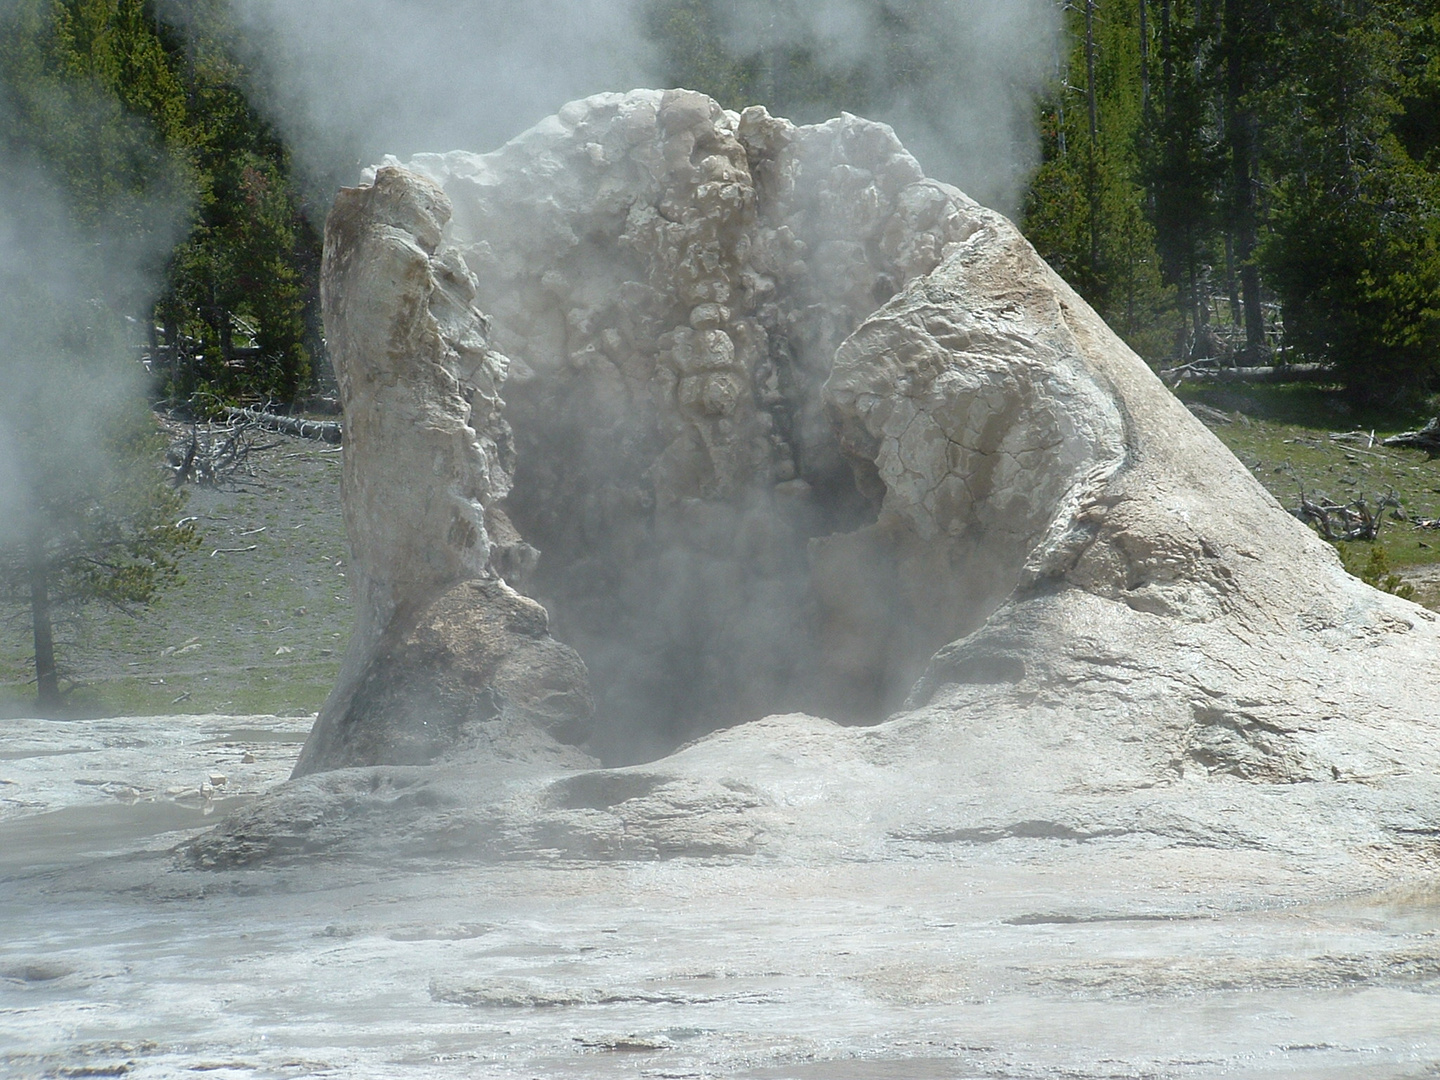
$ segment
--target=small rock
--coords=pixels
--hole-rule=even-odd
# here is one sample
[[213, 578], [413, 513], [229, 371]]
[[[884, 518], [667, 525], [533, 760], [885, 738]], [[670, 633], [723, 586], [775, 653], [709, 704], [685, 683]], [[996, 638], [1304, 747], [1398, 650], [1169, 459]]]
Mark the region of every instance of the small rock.
[[251, 764], [256, 762], [256, 758], [254, 754], [249, 752], [245, 752], [242, 757], [241, 762], [247, 764]]

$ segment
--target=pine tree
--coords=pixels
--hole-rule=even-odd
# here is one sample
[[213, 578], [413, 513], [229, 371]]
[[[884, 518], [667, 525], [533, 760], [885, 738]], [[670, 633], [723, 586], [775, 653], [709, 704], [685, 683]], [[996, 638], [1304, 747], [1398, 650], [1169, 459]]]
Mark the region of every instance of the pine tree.
[[189, 5], [183, 31], [160, 24], [160, 35], [187, 92], [185, 124], [176, 138], [198, 175], [196, 227], [172, 255], [167, 288], [156, 307], [175, 365], [169, 392], [182, 398], [203, 390], [215, 401], [244, 397], [292, 400], [310, 386], [313, 351], [319, 345], [317, 290], [320, 240], [303, 215], [288, 151], [246, 98], [244, 70], [226, 50], [233, 33], [225, 7], [205, 0]]
[[95, 244], [93, 229], [73, 225], [53, 189], [16, 161], [6, 160], [0, 174], [6, 194], [0, 212], [0, 233], [5, 239], [0, 265], [0, 364], [5, 392], [0, 398], [0, 487], [5, 511], [0, 527], [0, 594], [28, 610], [32, 626], [39, 711], [48, 716], [62, 708], [55, 622], [94, 601], [123, 606], [150, 602], [175, 573], [177, 557], [195, 543], [194, 529], [180, 520], [180, 497], [160, 470], [156, 431], [136, 382], [141, 370], [133, 358], [133, 329], [123, 309], [144, 260], [127, 251]]
[[[1270, 61], [1274, 53], [1274, 15], [1268, 0], [1225, 0], [1219, 11], [1218, 39], [1213, 59], [1216, 66], [1215, 81], [1223, 88], [1221, 112], [1227, 160], [1225, 198], [1227, 284], [1233, 317], [1235, 298], [1240, 300], [1245, 330], [1243, 356], [1252, 362], [1263, 359], [1268, 352], [1259, 270], [1256, 259], [1260, 233], [1261, 100], [1273, 71]], [[1239, 297], [1233, 281], [1238, 274], [1240, 284]]]
[[[0, 43], [0, 74], [11, 104], [0, 135], [33, 148], [68, 190], [74, 212], [102, 236], [143, 243], [166, 272], [167, 286], [154, 310], [163, 332], [169, 394], [182, 399], [201, 389], [217, 401], [242, 397], [290, 400], [310, 386], [312, 352], [319, 339], [315, 281], [319, 259], [319, 239], [303, 218], [287, 150], [245, 98], [243, 71], [225, 50], [232, 33], [223, 4], [210, 0], [188, 4], [184, 30], [166, 24], [149, 0], [13, 0]], [[168, 244], [150, 243], [167, 230]]]
[[1149, 97], [1140, 138], [1140, 179], [1147, 191], [1147, 215], [1154, 225], [1163, 281], [1176, 289], [1182, 329], [1172, 355], [1189, 360], [1198, 346], [1203, 352], [1210, 319], [1206, 283], [1214, 257], [1221, 169], [1211, 98], [1202, 65], [1209, 43], [1209, 27], [1187, 0], [1159, 0], [1157, 53], [1160, 61], [1159, 85]]
[[[1289, 77], [1278, 88], [1274, 111], [1285, 172], [1275, 186], [1271, 228], [1262, 250], [1262, 265], [1282, 302], [1286, 343], [1302, 357], [1331, 362], [1356, 399], [1385, 405], [1414, 397], [1431, 385], [1440, 369], [1440, 177], [1435, 170], [1433, 145], [1425, 143], [1423, 111], [1433, 53], [1423, 45], [1434, 31], [1434, 14], [1411, 2], [1343, 3], [1338, 0], [1303, 0], [1286, 10], [1284, 70]], [[1410, 146], [1402, 137], [1409, 116]]]
[[1147, 17], [1142, 38], [1141, 12], [1134, 0], [1089, 0], [1070, 11], [1070, 51], [1062, 60], [1054, 91], [1041, 110], [1043, 162], [1031, 185], [1022, 227], [1040, 252], [1142, 355], [1157, 359], [1167, 353], [1172, 335], [1164, 317], [1174, 303], [1162, 280], [1155, 228], [1147, 214], [1147, 194], [1143, 184], [1142, 158], [1146, 96], [1141, 70], [1149, 63], [1151, 23]]
[[158, 467], [154, 427], [138, 389], [134, 313], [143, 312], [173, 237], [185, 171], [147, 121], [136, 117], [106, 80], [121, 68], [134, 73], [133, 88], [163, 103], [170, 89], [145, 52], [128, 43], [129, 22], [111, 23], [99, 4], [18, 4], [0, 26], [0, 222], [0, 497], [0, 592], [31, 615], [39, 710], [47, 715], [61, 708], [55, 620], [90, 602], [145, 603], [174, 575], [177, 555], [195, 542], [192, 528], [178, 521], [179, 501]]

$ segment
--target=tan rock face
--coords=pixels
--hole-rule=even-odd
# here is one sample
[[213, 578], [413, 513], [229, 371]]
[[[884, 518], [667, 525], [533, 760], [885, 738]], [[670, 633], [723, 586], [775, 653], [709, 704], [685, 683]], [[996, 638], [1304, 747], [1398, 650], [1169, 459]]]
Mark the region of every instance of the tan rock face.
[[[491, 628], [509, 604], [482, 606], [458, 620], [445, 591], [467, 580], [496, 576], [491, 564], [522, 569], [529, 553], [498, 507], [511, 483], [513, 448], [498, 392], [507, 361], [488, 346], [485, 318], [474, 307], [474, 278], [441, 236], [451, 209], [442, 191], [410, 173], [383, 171], [372, 185], [342, 193], [329, 219], [322, 279], [329, 343], [344, 404], [347, 438], [342, 484], [358, 618], [340, 677], [296, 766], [297, 774], [349, 765], [426, 762], [463, 744], [469, 728], [501, 716], [506, 679], [465, 679], [476, 649], [513, 667], [516, 648], [490, 639], [512, 633]], [[568, 684], [582, 715], [544, 717], [557, 733], [578, 734], [589, 711], [582, 663], [568, 649], [547, 638], [540, 609], [540, 631], [519, 631], [519, 640], [542, 638], [551, 654], [538, 664], [550, 676]], [[516, 709], [526, 715], [530, 702], [522, 689]]]
[[[897, 589], [926, 559], [902, 525], [879, 527], [883, 489], [876, 462], [843, 450], [832, 411], [846, 406], [823, 392], [838, 347], [876, 308], [994, 217], [958, 192], [929, 180], [887, 127], [850, 117], [803, 129], [754, 108], [737, 117], [697, 93], [636, 92], [581, 101], [492, 155], [422, 156], [408, 165], [443, 186], [455, 209], [446, 237], [477, 277], [477, 303], [490, 316], [493, 341], [513, 362], [503, 394], [519, 463], [504, 509], [542, 555], [528, 588], [552, 613], [558, 635], [587, 658], [599, 702], [597, 749], [608, 757], [647, 756], [703, 731], [787, 707], [868, 723], [899, 703], [933, 649], [977, 625], [1006, 589], [959, 590], [938, 605], [926, 589]], [[925, 495], [948, 505], [958, 491]]]
[[[1440, 635], [1429, 612], [1370, 590], [1344, 573], [1330, 549], [1286, 514], [1002, 218], [924, 175], [886, 127], [851, 117], [800, 128], [755, 109], [736, 116], [696, 93], [640, 91], [579, 101], [493, 154], [425, 155], [341, 196], [327, 232], [325, 315], [347, 409], [346, 495], [362, 615], [345, 671], [306, 749], [301, 769], [428, 759], [539, 732], [526, 754], [591, 735], [585, 749], [612, 762], [651, 760], [703, 732], [790, 710], [859, 723], [893, 722], [835, 742], [867, 768], [900, 770], [927, 793], [968, 785], [1030, 794], [1138, 790], [1214, 777], [1276, 782], [1377, 776], [1437, 756], [1410, 685], [1440, 689]], [[744, 758], [786, 725], [741, 728], [674, 758], [654, 792], [711, 791], [716, 755]], [[543, 848], [563, 848], [602, 812], [557, 790], [523, 813], [544, 817]], [[973, 820], [973, 809], [955, 809], [961, 835], [1010, 825]], [[527, 631], [547, 610], [555, 638]], [[616, 836], [642, 829], [616, 810]]]
[[430, 604], [414, 628], [390, 641], [373, 657], [340, 722], [325, 761], [328, 769], [381, 764], [421, 765], [474, 752], [512, 754], [521, 758], [537, 752], [555, 753], [551, 741], [571, 746], [587, 738], [594, 709], [585, 665], [574, 650], [550, 637], [545, 608], [510, 589], [503, 581], [477, 579], [454, 586]]

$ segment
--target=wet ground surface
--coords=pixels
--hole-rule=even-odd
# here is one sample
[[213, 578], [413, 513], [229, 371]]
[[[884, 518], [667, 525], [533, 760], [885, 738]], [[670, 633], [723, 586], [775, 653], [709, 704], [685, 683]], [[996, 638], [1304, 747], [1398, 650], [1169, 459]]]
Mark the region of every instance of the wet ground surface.
[[[184, 869], [169, 850], [263, 783], [232, 768], [226, 795], [187, 780], [215, 774], [215, 755], [256, 756], [255, 766], [278, 779], [295, 750], [293, 721], [191, 719], [99, 736], [132, 743], [149, 771], [86, 770], [84, 753], [5, 761], [0, 768], [7, 813], [0, 824], [0, 1075], [174, 1077], [742, 1077], [772, 1080], [948, 1080], [975, 1077], [1423, 1077], [1440, 1075], [1440, 889], [1422, 881], [1362, 896], [1330, 896], [1323, 877], [1259, 852], [1020, 839], [955, 850], [945, 857], [805, 862], [758, 859], [615, 863], [540, 861], [494, 865], [424, 861], [393, 867], [315, 859], [281, 868], [216, 874]], [[89, 778], [152, 794], [120, 800]]]

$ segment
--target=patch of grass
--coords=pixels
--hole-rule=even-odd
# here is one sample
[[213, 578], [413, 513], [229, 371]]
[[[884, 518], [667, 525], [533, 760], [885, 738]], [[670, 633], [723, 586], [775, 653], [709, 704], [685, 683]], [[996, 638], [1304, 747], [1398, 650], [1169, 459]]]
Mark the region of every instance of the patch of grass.
[[[296, 664], [286, 668], [257, 668], [176, 674], [163, 678], [126, 676], [83, 683], [67, 696], [66, 717], [74, 719], [127, 715], [167, 715], [179, 713], [306, 715], [318, 711], [338, 673], [338, 664]], [[33, 712], [34, 692], [29, 686], [13, 684], [0, 686], [0, 718], [28, 716]]]
[[1393, 572], [1382, 545], [1371, 543], [1341, 543], [1336, 545], [1340, 553], [1345, 570], [1374, 588], [1408, 599], [1414, 599], [1416, 592], [1415, 587]]
[[[1183, 387], [1177, 392], [1181, 399], [1224, 411], [1231, 416], [1230, 424], [1207, 420], [1207, 424], [1288, 511], [1297, 508], [1301, 490], [1344, 505], [1364, 497], [1372, 508], [1378, 498], [1393, 492], [1402, 505], [1399, 511], [1386, 510], [1385, 522], [1376, 545], [1388, 576], [1393, 568], [1402, 574], [1440, 563], [1440, 530], [1417, 528], [1416, 520], [1440, 518], [1440, 464], [1421, 451], [1385, 447], [1379, 443], [1386, 436], [1421, 426], [1426, 418], [1415, 414], [1353, 413], [1334, 389], [1308, 384]], [[1345, 556], [1355, 568], [1369, 567], [1369, 554], [1352, 553]], [[1430, 594], [1423, 588], [1417, 598], [1425, 602]], [[1361, 433], [1350, 438], [1334, 438], [1347, 433]], [[1346, 549], [1370, 547], [1351, 544]]]
[[1338, 386], [1309, 382], [1290, 383], [1222, 384], [1184, 383], [1176, 393], [1182, 400], [1195, 401], [1227, 411], [1238, 411], [1252, 418], [1324, 432], [1364, 429], [1387, 434], [1420, 426], [1428, 417], [1416, 413], [1387, 411], [1375, 408], [1357, 409], [1345, 396]]
[[[181, 561], [181, 583], [166, 591], [155, 605], [129, 613], [94, 608], [66, 628], [62, 664], [78, 686], [68, 700], [74, 715], [133, 715], [214, 712], [295, 714], [317, 710], [335, 679], [350, 630], [352, 609], [346, 575], [348, 556], [339, 497], [340, 454], [326, 444], [276, 435], [266, 441], [280, 444], [253, 456], [254, 474], [223, 490], [192, 489], [184, 514], [197, 516], [203, 546]], [[13, 716], [33, 710], [28, 612], [9, 612], [0, 627], [0, 714]]]

